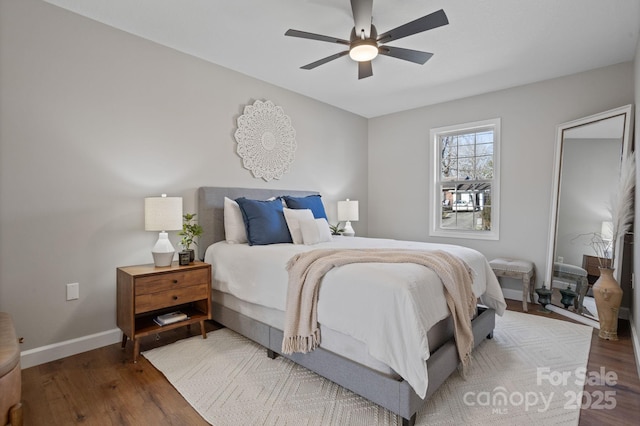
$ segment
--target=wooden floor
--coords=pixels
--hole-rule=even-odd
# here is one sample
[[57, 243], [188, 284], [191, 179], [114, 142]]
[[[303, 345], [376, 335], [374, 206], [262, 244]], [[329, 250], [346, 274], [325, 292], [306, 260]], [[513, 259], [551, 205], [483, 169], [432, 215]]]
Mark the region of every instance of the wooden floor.
[[[132, 345], [130, 341], [124, 351], [116, 344], [23, 370], [23, 397], [25, 426], [45, 425], [49, 426], [81, 424], [86, 425], [203, 425], [207, 424], [156, 369], [142, 356], [136, 364], [132, 363]], [[614, 392], [615, 409], [582, 408], [579, 425], [627, 424], [640, 414], [640, 385], [633, 353], [628, 322], [621, 321], [619, 329], [620, 340], [615, 342], [600, 340], [595, 330], [593, 335], [587, 371], [598, 371], [602, 368], [617, 375], [617, 383], [612, 386], [585, 386], [585, 392], [595, 397], [600, 392]], [[142, 351], [200, 333], [199, 327], [195, 324], [190, 331], [184, 328], [162, 333], [157, 341], [153, 335], [143, 339], [141, 345]], [[566, 319], [554, 313], [538, 313], [538, 305], [530, 305], [529, 313], [560, 319]], [[508, 309], [521, 312], [521, 302], [508, 301]], [[215, 323], [207, 324], [208, 331], [218, 328]]]

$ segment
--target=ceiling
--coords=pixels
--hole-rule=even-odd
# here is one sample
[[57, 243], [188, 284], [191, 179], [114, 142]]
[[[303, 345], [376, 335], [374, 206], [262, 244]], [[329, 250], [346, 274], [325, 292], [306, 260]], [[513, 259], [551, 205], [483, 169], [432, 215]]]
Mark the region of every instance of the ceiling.
[[450, 24], [395, 41], [388, 45], [430, 52], [435, 54], [424, 66], [380, 55], [373, 60], [373, 76], [358, 81], [356, 63], [346, 56], [310, 70], [301, 70], [301, 66], [344, 50], [343, 45], [283, 36], [289, 28], [347, 39], [353, 26], [350, 0], [45, 0], [51, 3], [130, 33], [368, 118], [498, 90], [633, 60], [640, 27], [640, 0], [379, 0], [373, 3], [373, 22], [380, 33], [441, 9], [447, 14]]

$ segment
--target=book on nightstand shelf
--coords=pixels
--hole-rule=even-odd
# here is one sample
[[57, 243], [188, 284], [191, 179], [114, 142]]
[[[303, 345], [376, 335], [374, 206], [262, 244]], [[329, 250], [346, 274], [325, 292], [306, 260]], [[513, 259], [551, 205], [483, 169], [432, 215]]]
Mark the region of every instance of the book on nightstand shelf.
[[179, 311], [177, 311], [157, 316], [154, 320], [155, 323], [161, 326], [170, 324], [188, 319], [189, 317], [185, 314]]

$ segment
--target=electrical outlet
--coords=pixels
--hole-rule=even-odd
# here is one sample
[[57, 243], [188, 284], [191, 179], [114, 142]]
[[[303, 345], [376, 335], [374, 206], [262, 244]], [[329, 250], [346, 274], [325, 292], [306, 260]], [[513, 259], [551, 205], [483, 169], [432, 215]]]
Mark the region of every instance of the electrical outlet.
[[66, 284], [66, 299], [67, 301], [79, 299], [79, 283], [68, 283], [70, 284]]

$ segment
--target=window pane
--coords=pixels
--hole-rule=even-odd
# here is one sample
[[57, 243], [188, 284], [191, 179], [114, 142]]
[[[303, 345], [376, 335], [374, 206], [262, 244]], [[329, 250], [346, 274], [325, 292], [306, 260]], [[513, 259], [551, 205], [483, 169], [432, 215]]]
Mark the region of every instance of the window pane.
[[470, 133], [472, 134], [467, 134], [459, 135], [457, 138], [457, 142], [459, 146], [471, 145], [475, 144], [475, 133]]
[[491, 179], [493, 176], [493, 156], [481, 156], [476, 158], [476, 170], [475, 177], [478, 179]]
[[475, 145], [460, 145], [458, 148], [458, 156], [461, 157], [472, 157], [476, 155], [475, 150]]
[[475, 158], [458, 158], [458, 173], [457, 180], [475, 179]]
[[477, 143], [493, 143], [494, 139], [493, 134], [493, 130], [485, 130], [487, 131], [482, 131], [477, 133], [476, 135], [477, 139]]
[[493, 155], [493, 144], [486, 144], [482, 143], [484, 144], [477, 144], [476, 147], [476, 155]]
[[455, 167], [456, 157], [456, 145], [454, 145], [453, 137], [449, 136], [440, 138], [440, 153], [441, 157], [440, 174], [440, 179], [448, 179], [453, 177], [453, 172], [452, 168]]
[[464, 230], [487, 231], [491, 231], [491, 184], [484, 182], [471, 183], [461, 182], [454, 184], [444, 184], [440, 185], [441, 216], [440, 225], [441, 229], [455, 229]]

